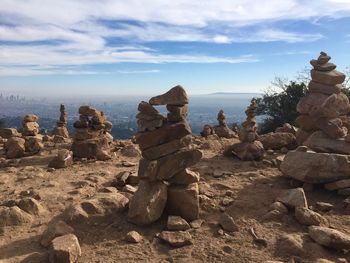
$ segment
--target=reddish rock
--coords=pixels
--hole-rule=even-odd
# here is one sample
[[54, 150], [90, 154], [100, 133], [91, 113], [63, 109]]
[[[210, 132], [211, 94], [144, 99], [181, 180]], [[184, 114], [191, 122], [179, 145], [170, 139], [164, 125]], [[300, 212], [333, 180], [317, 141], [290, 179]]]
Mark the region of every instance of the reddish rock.
[[175, 87], [174, 87], [164, 94], [157, 96], [154, 97], [149, 100], [149, 103], [152, 105], [183, 105], [188, 104], [189, 100], [185, 90], [184, 89], [184, 88], [179, 85]]
[[63, 236], [57, 237], [56, 238], [52, 240], [52, 245], [51, 243], [52, 248], [49, 255], [49, 259], [50, 263], [73, 263], [77, 262], [79, 257], [81, 256], [81, 250], [78, 239], [77, 238], [74, 234], [68, 234]]

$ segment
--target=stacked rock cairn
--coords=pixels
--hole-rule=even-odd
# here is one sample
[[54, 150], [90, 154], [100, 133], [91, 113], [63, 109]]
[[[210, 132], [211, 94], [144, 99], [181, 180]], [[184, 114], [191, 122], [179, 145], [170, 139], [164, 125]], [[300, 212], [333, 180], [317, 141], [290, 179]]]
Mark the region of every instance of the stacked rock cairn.
[[329, 190], [337, 190], [341, 191], [350, 187], [350, 164], [349, 160], [350, 150], [350, 139], [348, 134], [349, 126], [349, 120], [350, 104], [348, 99], [342, 91], [342, 84], [345, 79], [345, 75], [335, 70], [336, 66], [328, 61], [332, 58], [322, 51], [319, 57], [310, 61], [312, 66], [311, 75], [312, 79], [308, 86], [308, 93], [299, 102], [297, 106], [297, 111], [301, 114], [296, 121], [300, 128], [297, 132], [297, 140], [300, 146], [294, 151], [289, 152], [285, 157], [281, 165], [281, 170], [285, 176], [310, 184], [325, 184], [325, 188]]
[[[328, 61], [332, 58], [322, 51], [317, 60], [313, 59], [310, 62], [313, 67], [311, 74], [312, 79], [308, 86], [308, 94], [300, 100], [297, 106], [297, 111], [301, 114], [296, 121], [300, 128], [297, 134], [297, 140], [299, 144], [303, 144], [319, 150], [323, 150], [321, 145], [317, 145], [317, 141], [322, 138], [327, 138], [336, 140], [345, 137], [348, 132], [348, 117], [346, 116], [350, 110], [350, 106], [348, 98], [341, 92], [343, 83], [345, 79], [345, 75], [335, 70], [336, 65]], [[350, 151], [342, 153], [350, 154]]]
[[[145, 225], [150, 224], [159, 219], [165, 210], [171, 215], [180, 216], [186, 220], [191, 221], [198, 218], [199, 214], [199, 205], [198, 188], [199, 174], [187, 168], [199, 162], [202, 157], [202, 153], [198, 150], [191, 148], [191, 130], [186, 119], [187, 111], [188, 97], [184, 89], [180, 86], [176, 86], [164, 94], [151, 98], [148, 103], [143, 101], [139, 104], [138, 109], [137, 120], [139, 131], [136, 135], [135, 139], [141, 150], [143, 158], [139, 162], [138, 176], [140, 180], [138, 189], [131, 200], [129, 205], [128, 218], [130, 222], [139, 225]], [[168, 112], [167, 117], [162, 116], [152, 105], [166, 105]]]
[[245, 161], [260, 160], [264, 155], [264, 148], [261, 142], [256, 140], [258, 139], [257, 128], [256, 116], [257, 104], [255, 99], [252, 99], [250, 105], [245, 112], [247, 117], [245, 122], [243, 122], [242, 127], [239, 133], [239, 138], [241, 142], [233, 145], [232, 148], [232, 153], [240, 159]]
[[65, 107], [62, 103], [60, 106], [60, 117], [58, 121], [56, 122], [56, 126], [53, 131], [52, 134], [54, 136], [59, 136], [63, 138], [69, 138], [69, 134], [67, 128], [67, 114], [65, 110]]
[[214, 130], [216, 134], [220, 137], [228, 138], [232, 138], [237, 137], [237, 134], [232, 130], [228, 128], [225, 115], [224, 114], [223, 110], [220, 110], [217, 116], [217, 119], [219, 123], [219, 125], [214, 127]]
[[44, 147], [42, 141], [42, 135], [39, 134], [39, 124], [36, 122], [39, 120], [38, 116], [37, 116], [33, 114], [30, 114], [25, 116], [22, 122], [22, 130], [23, 128], [22, 134], [25, 140], [25, 149], [27, 153], [33, 154], [37, 153]]
[[25, 153], [25, 139], [22, 138], [22, 134], [17, 131], [17, 129], [13, 128], [5, 128], [1, 130], [1, 135], [5, 140], [4, 147], [5, 151], [5, 155], [7, 159], [11, 159], [23, 157]]
[[81, 106], [79, 109], [79, 120], [74, 123], [73, 142], [71, 150], [72, 150], [74, 158], [82, 159], [80, 158], [103, 160], [107, 160], [111, 158], [111, 152], [110, 145], [113, 138], [108, 132], [111, 128], [111, 123], [105, 119], [106, 117], [103, 112], [101, 112], [96, 109], [89, 106]]

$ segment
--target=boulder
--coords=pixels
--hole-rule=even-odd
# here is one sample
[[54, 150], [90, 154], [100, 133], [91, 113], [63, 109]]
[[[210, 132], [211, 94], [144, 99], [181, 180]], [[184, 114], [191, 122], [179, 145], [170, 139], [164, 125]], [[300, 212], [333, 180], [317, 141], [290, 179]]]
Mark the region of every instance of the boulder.
[[162, 127], [153, 131], [144, 133], [137, 133], [135, 137], [135, 141], [140, 147], [142, 151], [152, 147], [167, 143], [173, 140], [180, 139], [185, 136], [191, 134], [191, 130], [187, 122], [180, 122], [178, 123], [165, 125]]
[[311, 71], [311, 76], [313, 81], [316, 82], [326, 85], [333, 85], [342, 84], [344, 81], [346, 77], [345, 74], [342, 73], [337, 71], [338, 70], [334, 70], [327, 72], [319, 71], [314, 69], [312, 70]]
[[84, 105], [86, 106], [81, 106], [79, 109], [79, 114], [92, 117], [93, 116], [99, 116], [100, 114], [100, 112], [96, 109], [92, 107], [88, 106]]
[[172, 184], [182, 185], [186, 185], [199, 182], [200, 178], [200, 174], [197, 172], [191, 171], [191, 170], [186, 168], [173, 176], [168, 182]]
[[45, 214], [47, 210], [35, 199], [33, 198], [24, 198], [19, 201], [18, 206], [20, 208], [24, 211], [32, 215], [41, 215]]
[[26, 152], [33, 153], [38, 153], [42, 148], [43, 150], [44, 146], [42, 142], [42, 137], [41, 135], [37, 135], [35, 136], [29, 136], [25, 137], [25, 146]]
[[344, 138], [336, 139], [336, 140], [331, 138], [321, 131], [317, 131], [313, 133], [304, 141], [303, 145], [304, 145], [317, 152], [325, 152], [350, 155], [350, 143], [343, 139]]
[[311, 81], [308, 86], [309, 92], [314, 93], [320, 93], [328, 95], [340, 93], [342, 89], [342, 85], [341, 84], [333, 85], [322, 84], [314, 81]]
[[244, 161], [247, 161], [260, 160], [263, 158], [264, 154], [264, 149], [263, 144], [259, 141], [256, 141], [252, 142], [245, 142], [239, 143], [232, 145], [232, 153], [240, 159]]
[[0, 209], [0, 226], [15, 226], [22, 225], [27, 223], [31, 223], [33, 219], [31, 215], [20, 209], [19, 207], [15, 206], [11, 207], [1, 206]]
[[49, 254], [49, 262], [52, 263], [74, 263], [78, 261], [78, 259], [81, 255], [81, 250], [79, 242], [77, 238], [74, 234], [68, 234], [63, 236], [57, 237], [56, 238], [52, 240], [52, 245], [51, 243], [52, 248]]
[[290, 151], [286, 155], [280, 167], [280, 169], [284, 176], [295, 179], [304, 182], [315, 184], [334, 182], [334, 181], [344, 179], [350, 178], [350, 163], [349, 156], [345, 155], [325, 153], [306, 152]]
[[295, 210], [295, 216], [299, 223], [303, 225], [310, 226], [314, 225], [315, 226], [321, 226], [319, 225], [325, 226], [329, 226], [329, 224], [328, 220], [318, 213], [315, 212], [305, 207], [297, 207]]
[[190, 233], [183, 231], [175, 231], [177, 232], [169, 231], [162, 231], [157, 237], [169, 244], [170, 246], [175, 247], [181, 247], [192, 244], [192, 237], [190, 234]]
[[50, 223], [47, 229], [43, 234], [41, 238], [40, 244], [44, 247], [49, 247], [51, 243], [52, 240], [57, 237], [69, 234], [74, 233], [74, 229], [61, 220], [57, 221]]
[[238, 137], [238, 136], [234, 131], [230, 129], [226, 126], [215, 126], [214, 129], [215, 135], [216, 133], [219, 137], [223, 138], [227, 138], [228, 139]]
[[2, 128], [4, 129], [0, 129], [0, 136], [3, 138], [8, 139], [12, 137], [19, 137], [23, 136], [16, 130], [18, 129], [12, 128]]
[[63, 150], [59, 150], [57, 156], [56, 156], [49, 162], [48, 167], [57, 169], [69, 167], [69, 166], [73, 165], [73, 152], [65, 149], [61, 149]]
[[321, 118], [316, 121], [316, 123], [317, 127], [324, 132], [324, 134], [333, 139], [335, 139], [342, 138], [346, 136], [348, 132], [348, 130], [347, 128], [343, 126], [342, 121], [340, 118], [335, 118], [331, 119], [327, 118]]
[[23, 157], [25, 152], [25, 140], [22, 138], [16, 137], [12, 137], [8, 139], [4, 146], [6, 154], [6, 158], [11, 159]]
[[295, 135], [291, 133], [280, 132], [276, 133], [271, 132], [271, 133], [260, 135], [258, 139], [263, 145], [264, 149], [271, 149], [276, 150], [285, 147], [289, 149], [295, 149], [297, 145]]
[[318, 226], [310, 226], [308, 229], [310, 237], [317, 243], [323, 246], [340, 250], [343, 249], [349, 250], [350, 248], [350, 236], [337, 230], [326, 227]]
[[307, 208], [308, 207], [306, 197], [303, 188], [294, 188], [296, 189], [291, 189], [285, 190], [278, 196], [276, 200], [282, 203], [288, 207], [294, 208], [301, 207]]
[[235, 222], [233, 218], [229, 215], [225, 213], [221, 214], [219, 222], [220, 226], [224, 229], [223, 230], [230, 232], [234, 232], [238, 231], [238, 227]]
[[159, 219], [162, 214], [166, 204], [167, 200], [167, 186], [162, 182], [149, 182], [145, 180], [141, 180], [138, 189], [134, 195], [131, 199], [129, 204], [128, 219], [131, 223], [138, 225], [147, 225], [152, 223]]
[[186, 92], [182, 86], [178, 85], [179, 86], [174, 87], [164, 94], [154, 97], [149, 100], [149, 104], [154, 105], [183, 105], [188, 104], [189, 100], [187, 95]]
[[167, 224], [167, 228], [168, 230], [177, 231], [184, 231], [190, 229], [190, 226], [185, 219], [184, 219], [179, 216], [169, 216], [168, 219]]
[[167, 208], [169, 215], [175, 215], [180, 216], [187, 221], [192, 221], [199, 218], [199, 189], [197, 183], [186, 185], [170, 185], [168, 189], [168, 193]]

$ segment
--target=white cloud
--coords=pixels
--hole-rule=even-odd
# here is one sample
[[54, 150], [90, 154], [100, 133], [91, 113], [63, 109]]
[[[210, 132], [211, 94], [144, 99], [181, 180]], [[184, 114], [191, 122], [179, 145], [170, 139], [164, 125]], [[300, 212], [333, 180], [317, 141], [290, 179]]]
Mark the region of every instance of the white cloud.
[[119, 70], [118, 73], [123, 74], [143, 74], [154, 73], [158, 73], [161, 71], [157, 69], [153, 69], [151, 70]]
[[[179, 42], [202, 42], [220, 44], [261, 42], [282, 41], [290, 43], [314, 41], [324, 37], [319, 33], [308, 34], [283, 30], [273, 26], [275, 21], [303, 19], [314, 21], [321, 17], [338, 17], [350, 15], [350, 1], [346, 0], [234, 0], [191, 0], [164, 1], [160, 0], [88, 0], [46, 0], [1, 0], [0, 11], [0, 41], [13, 42], [18, 44], [8, 44], [0, 46], [0, 65], [13, 68], [8, 69], [0, 68], [0, 74], [49, 74], [56, 72], [70, 73], [61, 69], [33, 69], [33, 66], [85, 65], [92, 64], [129, 62], [144, 63], [236, 63], [257, 62], [258, 58], [251, 56], [221, 57], [202, 54], [170, 54], [144, 47], [145, 43], [160, 41]], [[119, 46], [108, 41], [112, 38], [122, 39], [127, 45]], [[81, 71], [81, 74], [88, 74], [92, 72]], [[133, 21], [122, 23], [119, 21]], [[24, 65], [28, 68], [19, 67]]]

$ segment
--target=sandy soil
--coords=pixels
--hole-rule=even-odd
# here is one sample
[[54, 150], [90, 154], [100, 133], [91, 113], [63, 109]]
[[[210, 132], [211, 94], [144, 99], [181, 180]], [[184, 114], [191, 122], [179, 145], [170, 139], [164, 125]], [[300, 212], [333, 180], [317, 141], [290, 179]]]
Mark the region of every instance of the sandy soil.
[[[217, 146], [203, 151], [205, 157], [192, 169], [201, 173], [200, 189], [201, 211], [200, 218], [205, 221], [200, 229], [190, 229], [193, 240], [193, 245], [175, 249], [161, 242], [155, 235], [166, 228], [166, 215], [153, 225], [146, 227], [138, 227], [127, 222], [125, 212], [93, 217], [77, 224], [72, 224], [81, 246], [82, 255], [78, 262], [251, 262], [264, 262], [271, 260], [286, 262], [315, 262], [320, 258], [331, 260], [335, 262], [346, 262], [350, 257], [349, 253], [322, 248], [314, 243], [306, 236], [307, 240], [312, 246], [304, 255], [291, 259], [293, 255], [288, 248], [279, 248], [278, 241], [282, 235], [292, 233], [307, 233], [307, 227], [301, 225], [296, 221], [292, 212], [277, 220], [263, 220], [264, 215], [270, 210], [270, 206], [282, 190], [292, 188], [289, 180], [283, 177], [278, 169], [264, 162], [244, 162], [231, 158], [223, 157]], [[27, 157], [16, 167], [0, 168], [0, 203], [17, 200], [24, 196], [35, 196], [48, 211], [44, 215], [35, 217], [34, 222], [21, 226], [0, 228], [0, 262], [47, 262], [48, 249], [41, 247], [39, 241], [48, 224], [68, 206], [93, 196], [103, 188], [109, 186], [117, 174], [122, 171], [130, 171], [136, 173], [139, 158], [125, 157], [118, 151], [111, 161], [103, 162], [77, 162], [71, 167], [50, 172], [46, 169], [48, 161], [56, 151], [52, 149], [47, 149], [39, 156]], [[316, 187], [312, 192], [306, 192], [309, 205], [314, 207], [317, 200], [334, 204], [334, 210], [322, 214], [330, 221], [332, 226], [350, 235], [350, 223], [349, 216], [344, 214], [342, 201], [345, 198]], [[219, 216], [224, 211], [233, 216], [240, 230], [232, 233], [223, 232], [218, 224]], [[130, 230], [136, 230], [144, 237], [143, 242], [136, 244], [127, 243], [124, 239]], [[248, 230], [253, 227], [258, 236], [267, 240], [267, 248], [255, 242]], [[135, 163], [134, 167], [123, 167], [123, 161]], [[276, 157], [278, 153], [266, 157], [271, 159]]]

